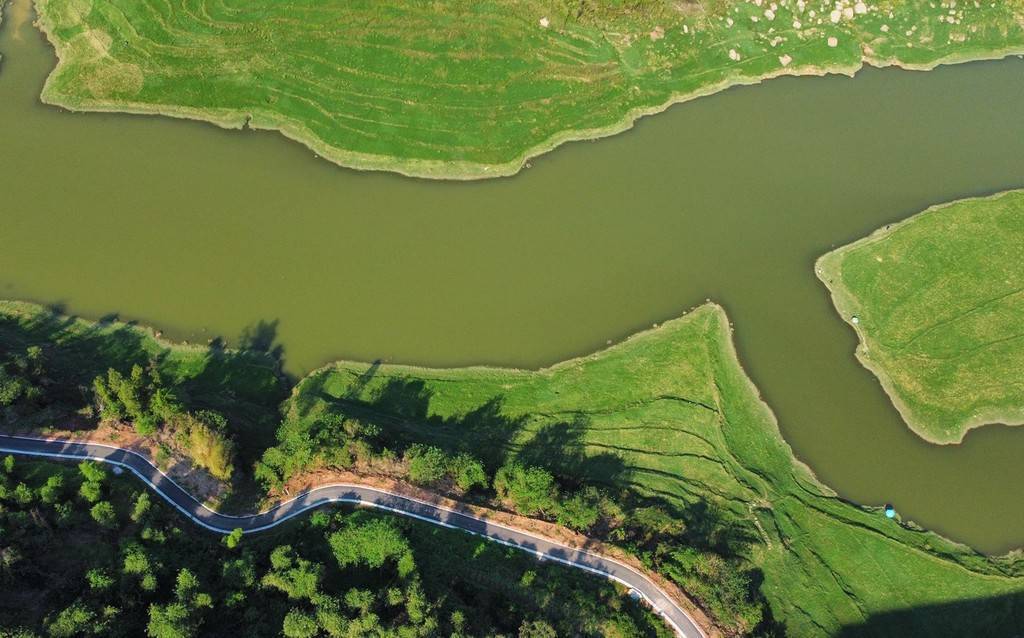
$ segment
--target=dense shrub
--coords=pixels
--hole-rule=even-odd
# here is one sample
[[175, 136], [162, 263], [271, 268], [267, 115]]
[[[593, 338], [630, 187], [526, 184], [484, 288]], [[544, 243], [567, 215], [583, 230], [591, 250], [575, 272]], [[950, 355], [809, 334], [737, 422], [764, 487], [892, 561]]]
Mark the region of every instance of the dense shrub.
[[500, 468], [495, 475], [494, 487], [500, 499], [509, 503], [518, 511], [527, 515], [549, 514], [557, 511], [558, 503], [558, 491], [552, 474], [543, 468], [525, 466], [517, 462], [512, 462]]

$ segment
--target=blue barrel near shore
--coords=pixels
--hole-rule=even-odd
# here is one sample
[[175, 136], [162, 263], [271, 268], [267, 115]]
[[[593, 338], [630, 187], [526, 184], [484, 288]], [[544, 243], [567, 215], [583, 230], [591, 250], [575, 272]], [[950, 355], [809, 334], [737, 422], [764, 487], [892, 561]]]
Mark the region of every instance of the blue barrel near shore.
[[885, 504], [884, 510], [886, 517], [891, 519], [894, 518], [896, 513], [893, 505], [889, 504]]

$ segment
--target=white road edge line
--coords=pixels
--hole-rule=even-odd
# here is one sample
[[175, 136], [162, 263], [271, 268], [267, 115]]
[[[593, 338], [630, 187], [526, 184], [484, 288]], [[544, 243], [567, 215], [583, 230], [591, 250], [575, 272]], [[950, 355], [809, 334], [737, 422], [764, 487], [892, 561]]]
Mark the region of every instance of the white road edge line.
[[[646, 581], [666, 600], [673, 601], [660, 587], [637, 570], [616, 560], [582, 549], [573, 548], [521, 530], [483, 519], [453, 509], [382, 489], [355, 484], [337, 483], [321, 485], [301, 493], [272, 507], [252, 515], [242, 516], [223, 514], [212, 510], [152, 463], [148, 458], [132, 450], [106, 444], [64, 439], [41, 438], [2, 434], [4, 438], [18, 439], [27, 441], [100, 447], [135, 456], [172, 484], [199, 506], [214, 516], [236, 520], [249, 519], [276, 511], [295, 501], [322, 489], [337, 488], [361, 489], [412, 502], [440, 511], [461, 516], [512, 532], [533, 537], [568, 551], [588, 555], [619, 566]], [[511, 541], [466, 529], [432, 518], [358, 498], [327, 497], [322, 500], [308, 504], [268, 524], [248, 530], [243, 530], [243, 534], [262, 532], [327, 503], [345, 503], [371, 507], [477, 536], [496, 543], [534, 554], [543, 560], [550, 560], [595, 574], [619, 583], [638, 594], [683, 638], [688, 635], [645, 594], [621, 578], [596, 568], [542, 552]], [[0, 446], [0, 453], [4, 453], [67, 459], [94, 460], [127, 469], [181, 513], [198, 525], [210, 531], [225, 535], [233, 531], [208, 524], [177, 503], [131, 465], [103, 457], [81, 454], [21, 450]], [[707, 638], [703, 630], [684, 609], [672, 603], [687, 617], [700, 634], [700, 638]]]

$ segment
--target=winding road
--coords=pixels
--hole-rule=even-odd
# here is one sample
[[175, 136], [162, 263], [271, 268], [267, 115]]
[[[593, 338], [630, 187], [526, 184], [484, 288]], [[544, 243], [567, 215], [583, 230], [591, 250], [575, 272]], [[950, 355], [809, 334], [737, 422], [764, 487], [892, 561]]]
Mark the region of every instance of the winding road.
[[376, 488], [349, 484], [332, 484], [317, 487], [263, 512], [246, 516], [225, 515], [209, 509], [158, 469], [145, 457], [133, 451], [100, 444], [4, 435], [0, 435], [0, 453], [68, 459], [89, 459], [104, 462], [130, 470], [165, 500], [198, 525], [216, 533], [226, 534], [239, 527], [247, 534], [266, 530], [307, 511], [328, 503], [348, 503], [369, 506], [445, 527], [465, 531], [499, 543], [535, 554], [540, 560], [550, 560], [587, 571], [621, 583], [641, 597], [684, 638], [708, 638], [690, 615], [643, 573], [618, 561], [561, 544], [530, 533], [503, 526], [474, 516]]

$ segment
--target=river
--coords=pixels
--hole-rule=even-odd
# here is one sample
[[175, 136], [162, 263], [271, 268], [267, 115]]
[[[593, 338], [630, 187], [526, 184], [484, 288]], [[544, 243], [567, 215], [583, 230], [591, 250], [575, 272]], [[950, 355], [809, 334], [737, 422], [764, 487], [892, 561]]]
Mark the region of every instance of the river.
[[1024, 429], [990, 426], [971, 432], [960, 446], [930, 446], [908, 431], [875, 379], [854, 360], [855, 335], [838, 317], [811, 269], [820, 254], [935, 203], [1024, 185], [1024, 62], [1019, 59], [945, 67], [928, 73], [868, 69], [852, 80], [844, 77], [778, 79], [677, 106], [614, 138], [565, 145], [513, 178], [471, 183], [434, 182], [341, 169], [271, 132], [225, 131], [200, 123], [141, 116], [67, 113], [38, 103], [42, 83], [55, 62], [52, 51], [28, 19], [28, 0], [15, 0], [0, 31], [0, 297], [40, 300], [92, 318], [113, 313], [156, 326], [173, 338], [203, 342], [215, 335], [232, 338], [263, 321], [274, 328], [290, 372], [300, 374], [337, 357], [450, 367], [478, 363], [534, 368], [594, 350], [711, 298], [724, 305], [734, 323], [741, 360], [778, 416], [786, 439], [822, 480], [845, 497], [864, 504], [894, 503], [903, 516], [990, 553], [1024, 545]]

